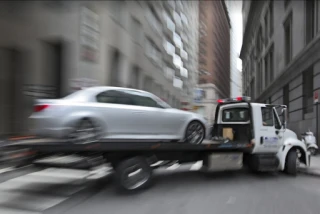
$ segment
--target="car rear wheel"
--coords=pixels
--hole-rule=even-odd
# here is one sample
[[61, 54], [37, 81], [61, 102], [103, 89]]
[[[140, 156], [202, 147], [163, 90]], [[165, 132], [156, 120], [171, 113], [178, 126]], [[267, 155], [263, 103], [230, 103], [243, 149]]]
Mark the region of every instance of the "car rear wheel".
[[73, 142], [78, 143], [89, 143], [98, 139], [98, 129], [91, 121], [87, 119], [83, 119], [76, 125], [73, 131], [70, 135], [69, 137]]
[[198, 121], [192, 121], [188, 126], [186, 130], [186, 134], [185, 138], [188, 143], [193, 144], [201, 144], [205, 136], [205, 130], [203, 125]]

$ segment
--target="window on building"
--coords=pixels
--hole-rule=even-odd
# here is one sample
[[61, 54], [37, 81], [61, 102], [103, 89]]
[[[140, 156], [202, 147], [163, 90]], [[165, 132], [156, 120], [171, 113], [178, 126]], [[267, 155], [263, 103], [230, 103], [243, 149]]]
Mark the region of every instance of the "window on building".
[[133, 88], [139, 89], [137, 88], [139, 88], [139, 78], [140, 76], [139, 67], [135, 65], [136, 66], [133, 66], [132, 72], [130, 80], [130, 87]]
[[143, 86], [143, 90], [150, 92], [152, 91], [153, 83], [153, 79], [150, 77], [146, 76], [144, 79]]
[[180, 36], [175, 32], [173, 34], [173, 38], [174, 42], [177, 46], [177, 47], [181, 48], [182, 46], [182, 41]]
[[267, 11], [265, 15], [264, 20], [265, 25], [264, 30], [265, 35], [264, 36], [265, 45], [267, 45], [269, 36], [269, 30], [270, 26], [269, 25], [269, 11]]
[[262, 125], [265, 126], [274, 126], [273, 109], [272, 107], [263, 107], [261, 108], [262, 118]]
[[[283, 92], [283, 104], [287, 106], [288, 111], [289, 113], [289, 104], [290, 100], [289, 95], [289, 85], [288, 83], [285, 87], [284, 85]], [[289, 117], [289, 114], [288, 115]]]
[[267, 88], [269, 84], [269, 76], [268, 78], [269, 74], [269, 69], [270, 71], [269, 66], [269, 54], [266, 54], [264, 64], [265, 69], [264, 70], [264, 80], [265, 80], [264, 84], [265, 88]]
[[270, 21], [269, 25], [270, 27], [269, 32], [270, 38], [273, 34], [274, 28], [274, 15], [273, 11], [274, 7], [274, 1], [272, 0], [270, 0], [269, 11], [269, 16], [270, 20], [269, 23]]
[[262, 91], [263, 78], [262, 73], [262, 69], [260, 68], [262, 68], [261, 64], [262, 66], [262, 62], [260, 59], [258, 63], [257, 77], [258, 81], [257, 88], [257, 95], [259, 95]]
[[284, 24], [284, 28], [285, 44], [285, 63], [288, 64], [289, 64], [292, 59], [292, 13], [291, 13], [286, 20]]
[[284, 4], [285, 8], [287, 8], [289, 4], [291, 1], [292, 0], [284, 0]]
[[270, 48], [269, 55], [269, 79], [270, 77], [269, 83], [273, 83], [272, 82], [274, 79], [275, 70], [274, 69], [274, 48], [273, 44]]
[[162, 30], [160, 18], [158, 16], [155, 9], [152, 5], [153, 4], [148, 4], [148, 8], [146, 16], [147, 16], [147, 20], [155, 31], [159, 34], [160, 34]]
[[313, 112], [313, 66], [312, 66], [303, 72], [303, 102], [304, 114], [310, 113]]
[[182, 22], [187, 26], [188, 24], [188, 19], [185, 14], [181, 12], [180, 14]]
[[255, 79], [253, 78], [250, 85], [250, 91], [252, 100], [256, 99], [255, 98]]
[[164, 44], [163, 44], [165, 49], [168, 54], [173, 56], [175, 53], [175, 46], [168, 40], [164, 40]]
[[132, 17], [131, 20], [131, 27], [130, 25], [131, 30], [131, 34], [133, 41], [139, 44], [141, 44], [141, 41], [143, 37], [142, 34], [143, 30], [142, 32], [142, 26], [140, 22], [135, 18]]
[[168, 30], [169, 29], [173, 32], [175, 32], [175, 25], [171, 18], [170, 17], [165, 11], [164, 13], [165, 19]]
[[146, 53], [149, 58], [159, 66], [161, 66], [162, 59], [162, 55], [160, 50], [159, 49], [152, 40], [147, 38], [146, 41]]
[[262, 42], [263, 44], [262, 37], [262, 29], [260, 25], [257, 35], [256, 45], [258, 46], [256, 46], [257, 50], [257, 55], [260, 55], [262, 50]]
[[125, 16], [124, 9], [125, 1], [121, 0], [117, 1], [108, 1], [108, 7], [111, 17], [121, 25], [125, 22], [124, 21]]
[[120, 64], [121, 56], [118, 50], [115, 50], [112, 55], [111, 61], [110, 72], [111, 72], [109, 84], [107, 85], [114, 86], [121, 86], [121, 80], [120, 82], [121, 73]]
[[312, 41], [315, 36], [316, 29], [315, 31], [316, 25], [316, 0], [305, 0], [305, 13], [306, 17], [305, 21], [306, 21], [305, 25], [306, 29], [306, 44], [307, 44]]

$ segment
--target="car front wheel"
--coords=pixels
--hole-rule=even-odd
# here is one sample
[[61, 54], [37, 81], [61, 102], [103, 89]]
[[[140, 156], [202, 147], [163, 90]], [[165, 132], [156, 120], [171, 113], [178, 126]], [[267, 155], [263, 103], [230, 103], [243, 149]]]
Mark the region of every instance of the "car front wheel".
[[186, 134], [185, 138], [188, 143], [193, 144], [201, 144], [205, 136], [205, 130], [203, 125], [198, 121], [192, 121], [188, 126], [186, 130]]

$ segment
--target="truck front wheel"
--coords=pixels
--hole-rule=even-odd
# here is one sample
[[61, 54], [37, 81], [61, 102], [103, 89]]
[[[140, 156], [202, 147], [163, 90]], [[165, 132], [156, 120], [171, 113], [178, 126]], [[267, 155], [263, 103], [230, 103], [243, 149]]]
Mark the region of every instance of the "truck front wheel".
[[298, 161], [297, 151], [295, 149], [291, 149], [288, 153], [286, 159], [285, 168], [285, 172], [290, 175], [296, 176], [297, 174], [298, 168], [297, 159]]

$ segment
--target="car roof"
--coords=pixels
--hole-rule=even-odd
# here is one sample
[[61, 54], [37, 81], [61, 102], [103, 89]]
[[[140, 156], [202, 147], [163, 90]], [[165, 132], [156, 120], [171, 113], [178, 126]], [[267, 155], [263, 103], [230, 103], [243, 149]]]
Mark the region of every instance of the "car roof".
[[146, 94], [151, 94], [151, 93], [141, 90], [129, 88], [122, 87], [106, 86], [94, 86], [96, 87], [92, 87], [84, 89], [82, 90], [85, 91], [95, 93], [104, 92], [102, 91], [111, 90], [128, 90], [134, 92], [138, 92]]

